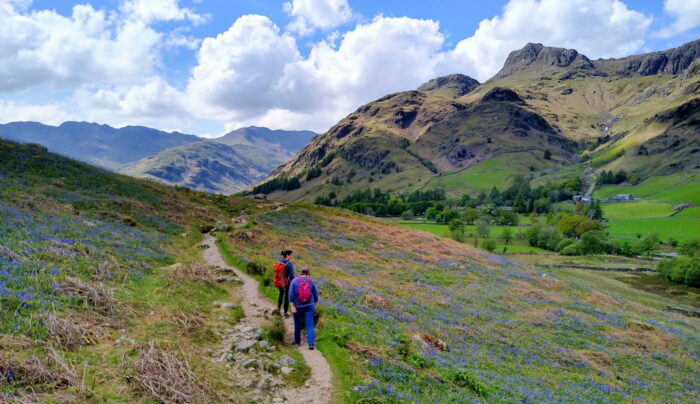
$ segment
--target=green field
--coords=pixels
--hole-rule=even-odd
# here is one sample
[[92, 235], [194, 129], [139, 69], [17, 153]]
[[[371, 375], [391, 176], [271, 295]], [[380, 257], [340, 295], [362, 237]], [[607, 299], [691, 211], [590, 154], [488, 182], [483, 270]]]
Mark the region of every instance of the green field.
[[543, 160], [535, 157], [529, 152], [520, 152], [516, 153], [508, 153], [489, 159], [467, 169], [458, 171], [431, 179], [425, 186], [430, 187], [445, 187], [448, 191], [458, 189], [461, 193], [475, 194], [483, 190], [488, 191], [495, 186], [502, 190], [510, 186], [513, 178], [530, 172], [530, 167], [540, 170], [547, 167]]
[[611, 220], [628, 219], [636, 219], [662, 217], [668, 217], [674, 212], [673, 205], [666, 203], [631, 202], [630, 202], [624, 203], [601, 204], [604, 213], [604, 217]]
[[611, 221], [606, 229], [612, 236], [615, 236], [636, 239], [637, 232], [641, 234], [643, 238], [651, 234], [656, 233], [662, 241], [666, 241], [670, 236], [681, 242], [694, 238], [700, 238], [700, 217], [671, 217], [667, 218], [656, 218], [634, 219]]
[[599, 188], [594, 191], [593, 196], [599, 199], [607, 199], [619, 194], [630, 194], [636, 197], [651, 200], [669, 201], [678, 202], [689, 202], [700, 204], [700, 183], [696, 174], [689, 175], [682, 173], [678, 173], [672, 175], [651, 177], [634, 186], [618, 185], [607, 185]]
[[676, 215], [674, 216], [679, 217], [700, 217], [700, 207], [692, 207], [684, 209]]

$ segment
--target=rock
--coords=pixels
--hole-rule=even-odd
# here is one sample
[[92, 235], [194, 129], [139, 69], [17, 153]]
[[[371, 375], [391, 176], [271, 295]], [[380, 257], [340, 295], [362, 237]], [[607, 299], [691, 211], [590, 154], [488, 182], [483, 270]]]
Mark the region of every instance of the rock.
[[285, 354], [286, 355], [282, 355], [279, 360], [279, 364], [282, 366], [291, 366], [295, 364], [296, 364], [296, 360]]
[[414, 335], [414, 339], [424, 342], [427, 346], [432, 346], [438, 349], [445, 352], [449, 351], [449, 347], [446, 343], [437, 337], [424, 333]]
[[243, 388], [248, 389], [250, 389], [256, 386], [256, 382], [257, 383], [255, 379], [248, 379], [242, 383]]
[[520, 104], [524, 104], [524, 102], [520, 96], [516, 92], [512, 90], [507, 88], [495, 87], [487, 92], [482, 99], [481, 102], [487, 102], [491, 101], [500, 102], [512, 102]]
[[120, 337], [115, 340], [115, 345], [121, 345], [125, 344], [128, 345], [132, 345], [136, 342], [133, 339], [125, 337]]
[[255, 345], [257, 344], [257, 341], [252, 339], [247, 339], [249, 340], [244, 340], [237, 343], [234, 349], [238, 352], [246, 352]]
[[215, 225], [211, 231], [214, 232], [227, 232], [231, 230], [231, 225], [223, 221], [217, 221]]
[[284, 366], [283, 368], [282, 366], [280, 370], [282, 374], [287, 375], [291, 373], [296, 369], [293, 368]]
[[417, 91], [425, 93], [438, 92], [436, 91], [445, 88], [452, 90], [454, 97], [460, 97], [470, 92], [479, 86], [479, 82], [471, 77], [460, 74], [452, 74], [450, 75], [438, 77], [429, 81], [418, 87]]
[[269, 390], [272, 385], [270, 378], [265, 377], [260, 379], [257, 385], [257, 388], [263, 391], [268, 390]]
[[223, 302], [218, 304], [219, 306], [220, 307], [225, 309], [230, 308], [235, 308], [239, 306], [235, 303], [231, 302]]
[[273, 397], [272, 403], [276, 404], [279, 403], [284, 403], [284, 398], [279, 397], [275, 397], [274, 399]]
[[235, 274], [235, 272], [233, 269], [229, 268], [224, 268], [216, 266], [215, 265], [212, 269], [215, 274]]
[[257, 359], [251, 358], [241, 364], [241, 368], [244, 369], [257, 369], [259, 366], [259, 362]]
[[235, 276], [223, 275], [225, 276], [219, 276], [215, 278], [215, 281], [219, 283], [228, 282], [237, 282], [242, 283], [242, 280], [239, 278]]
[[262, 348], [267, 348], [271, 345], [270, 344], [267, 340], [263, 340], [259, 342], [259, 346]]

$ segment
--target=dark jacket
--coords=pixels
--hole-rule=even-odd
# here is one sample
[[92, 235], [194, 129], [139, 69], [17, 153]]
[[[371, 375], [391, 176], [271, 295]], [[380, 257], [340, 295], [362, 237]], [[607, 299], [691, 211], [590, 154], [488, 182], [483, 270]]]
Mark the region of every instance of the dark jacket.
[[288, 281], [290, 282], [295, 278], [295, 274], [293, 265], [292, 261], [287, 260], [285, 259], [281, 259], [280, 262], [282, 262], [286, 264], [285, 276]]
[[319, 297], [317, 289], [315, 284], [313, 280], [310, 281], [311, 290], [312, 294], [310, 302], [304, 303], [300, 302], [298, 297], [299, 279], [311, 279], [305, 276], [303, 276], [293, 280], [290, 286], [289, 295], [289, 301], [293, 303], [296, 308], [301, 308], [305, 307], [312, 306], [319, 301]]

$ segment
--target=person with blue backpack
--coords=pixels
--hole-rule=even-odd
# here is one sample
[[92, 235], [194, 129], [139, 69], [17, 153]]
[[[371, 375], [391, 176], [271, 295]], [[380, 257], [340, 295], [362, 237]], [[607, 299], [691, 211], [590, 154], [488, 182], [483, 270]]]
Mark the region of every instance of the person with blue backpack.
[[289, 294], [289, 300], [292, 304], [292, 308], [294, 321], [294, 345], [298, 346], [301, 342], [301, 324], [303, 320], [306, 325], [307, 340], [309, 349], [313, 350], [315, 340], [314, 321], [315, 305], [319, 299], [318, 291], [314, 282], [309, 276], [310, 270], [307, 268], [301, 268], [301, 276], [293, 279], [290, 285]]

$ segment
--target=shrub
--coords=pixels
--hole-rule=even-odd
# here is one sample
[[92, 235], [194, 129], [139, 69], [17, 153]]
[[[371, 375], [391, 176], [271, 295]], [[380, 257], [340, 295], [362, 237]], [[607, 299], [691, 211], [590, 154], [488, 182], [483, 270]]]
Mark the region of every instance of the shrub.
[[688, 241], [682, 244], [680, 248], [680, 253], [689, 257], [700, 256], [700, 238], [696, 238]]
[[671, 281], [679, 283], [683, 283], [689, 286], [700, 286], [700, 257], [678, 257], [670, 259], [665, 259], [659, 262], [657, 269], [658, 273], [663, 277]]
[[495, 241], [487, 238], [482, 243], [482, 248], [486, 249], [487, 251], [492, 252], [495, 250], [496, 246]]
[[467, 388], [471, 390], [478, 395], [485, 398], [488, 394], [488, 388], [479, 380], [468, 371], [466, 370], [460, 370], [453, 373], [450, 378], [453, 383], [458, 387]]
[[567, 247], [575, 243], [575, 241], [567, 238], [563, 238], [557, 243], [556, 250], [556, 251], [560, 252], [564, 250]]
[[402, 212], [401, 217], [401, 218], [405, 220], [409, 220], [414, 218], [414, 214], [413, 210], [409, 209]]
[[265, 272], [264, 266], [256, 262], [248, 262], [246, 266], [246, 272], [251, 275], [263, 275]]
[[685, 284], [689, 286], [700, 287], [700, 260], [694, 258], [694, 264], [689, 267], [688, 268], [685, 275]]
[[465, 225], [463, 221], [456, 218], [451, 220], [449, 224], [449, 228], [452, 238], [457, 241], [462, 242], [464, 241], [465, 233]]
[[433, 367], [435, 364], [433, 360], [417, 354], [410, 354], [408, 358], [408, 362], [414, 367], [420, 369], [425, 369]]
[[579, 243], [575, 242], [573, 242], [573, 243], [567, 246], [560, 251], [561, 254], [571, 256], [576, 255], [580, 255]]
[[397, 340], [396, 350], [399, 355], [404, 358], [407, 358], [411, 351], [411, 342], [409, 338], [403, 335], [400, 335]]
[[272, 286], [273, 276], [273, 271], [271, 268], [267, 268], [269, 269], [266, 269], [264, 275], [262, 279], [262, 284], [264, 287], [268, 287]]
[[284, 320], [279, 316], [274, 316], [272, 322], [270, 326], [266, 327], [266, 338], [271, 342], [278, 344], [284, 342], [285, 332], [286, 332], [285, 327]]

